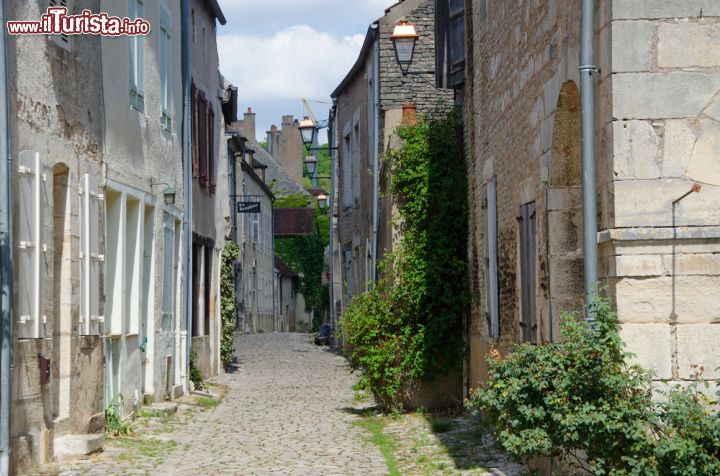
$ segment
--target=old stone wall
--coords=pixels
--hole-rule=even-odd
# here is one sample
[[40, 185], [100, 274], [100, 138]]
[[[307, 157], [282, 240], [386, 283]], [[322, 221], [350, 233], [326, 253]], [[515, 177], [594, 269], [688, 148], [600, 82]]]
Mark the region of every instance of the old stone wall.
[[[579, 159], [579, 105], [572, 104], [578, 81], [579, 3], [574, 1], [500, 2], [474, 0], [468, 4], [470, 39], [465, 84], [460, 95], [465, 105], [466, 145], [469, 153], [468, 168], [470, 217], [469, 272], [472, 300], [469, 333], [468, 387], [479, 385], [485, 371], [485, 355], [493, 346], [505, 350], [521, 338], [521, 284], [518, 216], [522, 205], [534, 202], [536, 230], [534, 239], [537, 261], [534, 279], [538, 328], [533, 330], [539, 342], [550, 340], [561, 305], [577, 304], [577, 282], [582, 283], [581, 250], [582, 237], [574, 189], [579, 183], [579, 168], [568, 165]], [[484, 191], [494, 178], [497, 188], [497, 223], [500, 338], [496, 340], [490, 336], [487, 285], [486, 217], [488, 204]], [[552, 242], [566, 244], [551, 267]], [[560, 222], [552, 229], [565, 236], [551, 237], [549, 222], [555, 218]], [[556, 279], [547, 281], [553, 266]]]
[[[380, 49], [379, 53], [380, 71], [380, 96], [381, 118], [380, 127], [381, 131], [385, 129], [385, 114], [391, 110], [401, 110], [404, 104], [414, 104], [419, 114], [428, 114], [439, 108], [447, 108], [453, 104], [453, 92], [448, 90], [434, 88], [435, 50], [435, 37], [434, 33], [435, 9], [434, 0], [405, 0], [388, 11], [379, 21]], [[401, 18], [415, 24], [419, 35], [410, 71], [423, 74], [410, 74], [403, 76], [397, 61], [392, 41], [390, 37], [396, 24]], [[385, 148], [381, 143], [381, 151]]]
[[[720, 154], [720, 72], [720, 4], [711, 0], [692, 0], [683, 2], [615, 0], [600, 35], [601, 42], [612, 42], [612, 53], [604, 55], [602, 66], [612, 114], [603, 125], [609, 153], [613, 154], [612, 187], [614, 210], [610, 229], [601, 235], [601, 262], [623, 324], [623, 336], [640, 364], [655, 370], [657, 378], [679, 381], [697, 377], [711, 379], [720, 376], [717, 342], [720, 337], [720, 298], [716, 290], [720, 287]], [[686, 196], [696, 182], [702, 189]]]
[[[80, 296], [79, 232], [80, 228], [79, 183], [81, 175], [90, 174], [101, 182], [104, 158], [102, 73], [99, 62], [101, 41], [96, 37], [73, 37], [68, 39], [40, 36], [8, 37], [8, 68], [12, 156], [15, 160], [13, 205], [17, 234], [20, 224], [18, 210], [23, 197], [18, 186], [17, 160], [21, 151], [33, 151], [39, 153], [44, 180], [41, 184], [42, 243], [46, 246], [41, 265], [40, 278], [43, 284], [42, 313], [45, 317], [39, 338], [30, 338], [20, 321], [14, 321], [14, 369], [12, 373], [11, 448], [11, 472], [21, 474], [37, 464], [45, 463], [53, 457], [54, 437], [65, 434], [76, 434], [99, 431], [92, 417], [102, 412], [102, 343], [98, 336], [78, 337]], [[41, 18], [41, 5], [37, 2], [11, 2], [7, 7], [7, 19], [32, 20]], [[29, 275], [16, 257], [14, 281], [16, 290], [14, 317], [19, 316], [20, 278]], [[50, 371], [47, 383], [40, 383], [39, 356], [50, 361]], [[98, 11], [100, 0], [77, 1], [80, 7]], [[20, 245], [16, 241], [14, 252], [18, 257]]]
[[[372, 234], [373, 185], [372, 170], [372, 149], [373, 145], [372, 114], [373, 94], [372, 87], [373, 55], [371, 49], [356, 74], [340, 93], [337, 99], [336, 125], [338, 134], [338, 217], [338, 242], [340, 246], [341, 275], [344, 283], [343, 293], [351, 296], [363, 293], [369, 272], [367, 256], [372, 252], [369, 246]], [[350, 261], [350, 281], [345, 265], [347, 255]]]

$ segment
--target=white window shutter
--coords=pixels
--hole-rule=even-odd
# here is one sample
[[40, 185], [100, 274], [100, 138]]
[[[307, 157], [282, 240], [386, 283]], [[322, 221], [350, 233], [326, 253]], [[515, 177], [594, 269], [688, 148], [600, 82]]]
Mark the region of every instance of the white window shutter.
[[42, 331], [45, 320], [43, 313], [43, 266], [46, 247], [43, 237], [43, 193], [45, 177], [43, 173], [39, 153], [32, 151], [22, 151], [19, 155], [19, 185], [18, 189], [19, 197], [19, 267], [18, 272], [19, 284], [18, 289], [19, 303], [18, 338], [40, 338], [44, 336]]
[[104, 258], [100, 251], [99, 237], [100, 207], [99, 201], [103, 198], [99, 191], [97, 179], [89, 174], [81, 176], [80, 185], [80, 279], [81, 286], [80, 315], [80, 335], [100, 335], [100, 323], [105, 321], [100, 314], [100, 264]]

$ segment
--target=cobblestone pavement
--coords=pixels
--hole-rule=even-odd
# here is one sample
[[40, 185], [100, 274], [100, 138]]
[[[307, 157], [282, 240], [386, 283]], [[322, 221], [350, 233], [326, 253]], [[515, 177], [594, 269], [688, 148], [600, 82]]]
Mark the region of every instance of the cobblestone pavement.
[[237, 372], [219, 377], [214, 381], [227, 387], [227, 393], [222, 403], [215, 408], [192, 408], [183, 411], [171, 421], [156, 423], [154, 429], [141, 438], [114, 440], [106, 444], [107, 451], [89, 461], [59, 468], [61, 474], [122, 474], [203, 475], [228, 474], [251, 475], [280, 474], [307, 475], [378, 475], [387, 474], [387, 468], [380, 450], [369, 441], [369, 434], [355, 423], [361, 418], [353, 410], [353, 385], [357, 379], [350, 372], [344, 358], [331, 352], [327, 348], [314, 346], [307, 334], [260, 334], [241, 337], [240, 367]]

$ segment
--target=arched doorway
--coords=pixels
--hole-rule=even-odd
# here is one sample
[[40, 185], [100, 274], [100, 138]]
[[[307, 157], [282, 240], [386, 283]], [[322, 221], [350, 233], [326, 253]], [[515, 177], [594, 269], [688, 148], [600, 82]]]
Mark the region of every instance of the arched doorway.
[[550, 313], [549, 340], [557, 340], [559, 336], [559, 327], [562, 311], [582, 311], [584, 298], [583, 259], [582, 243], [581, 144], [581, 125], [580, 92], [575, 82], [567, 81], [560, 91], [555, 114], [552, 149], [550, 158], [546, 201], [549, 284], [549, 309]]

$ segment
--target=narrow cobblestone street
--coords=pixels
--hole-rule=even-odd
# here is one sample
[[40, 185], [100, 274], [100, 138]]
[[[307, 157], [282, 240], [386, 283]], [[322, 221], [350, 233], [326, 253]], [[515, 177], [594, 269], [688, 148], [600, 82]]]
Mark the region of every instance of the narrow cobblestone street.
[[387, 469], [383, 457], [364, 430], [355, 424], [360, 418], [352, 411], [353, 399], [352, 385], [357, 380], [350, 372], [344, 358], [333, 353], [327, 347], [315, 347], [307, 334], [261, 334], [242, 336], [239, 371], [216, 378], [214, 382], [227, 387], [228, 391], [220, 405], [205, 411], [180, 411], [178, 417], [184, 423], [170, 424], [155, 429], [151, 438], [162, 443], [134, 451], [139, 458], [123, 456], [127, 442], [120, 449], [113, 440], [106, 443], [107, 451], [91, 460], [73, 465], [59, 465], [60, 474], [139, 474], [176, 475], [241, 474], [245, 475], [280, 474], [387, 474]]
[[[351, 373], [345, 359], [325, 347], [314, 346], [308, 334], [274, 333], [241, 336], [240, 366], [237, 371], [213, 379], [212, 391], [225, 394], [222, 401], [195, 396], [182, 398], [178, 404], [159, 404], [141, 409], [136, 416], [137, 436], [106, 438], [103, 451], [85, 460], [61, 461], [40, 471], [42, 475], [314, 475], [427, 475], [444, 474], [516, 476], [525, 473], [523, 466], [511, 463], [495, 448], [489, 430], [457, 410], [436, 414], [418, 412], [396, 417], [378, 415], [366, 393], [352, 390], [357, 377]], [[174, 410], [170, 414], [163, 412], [167, 407]]]

